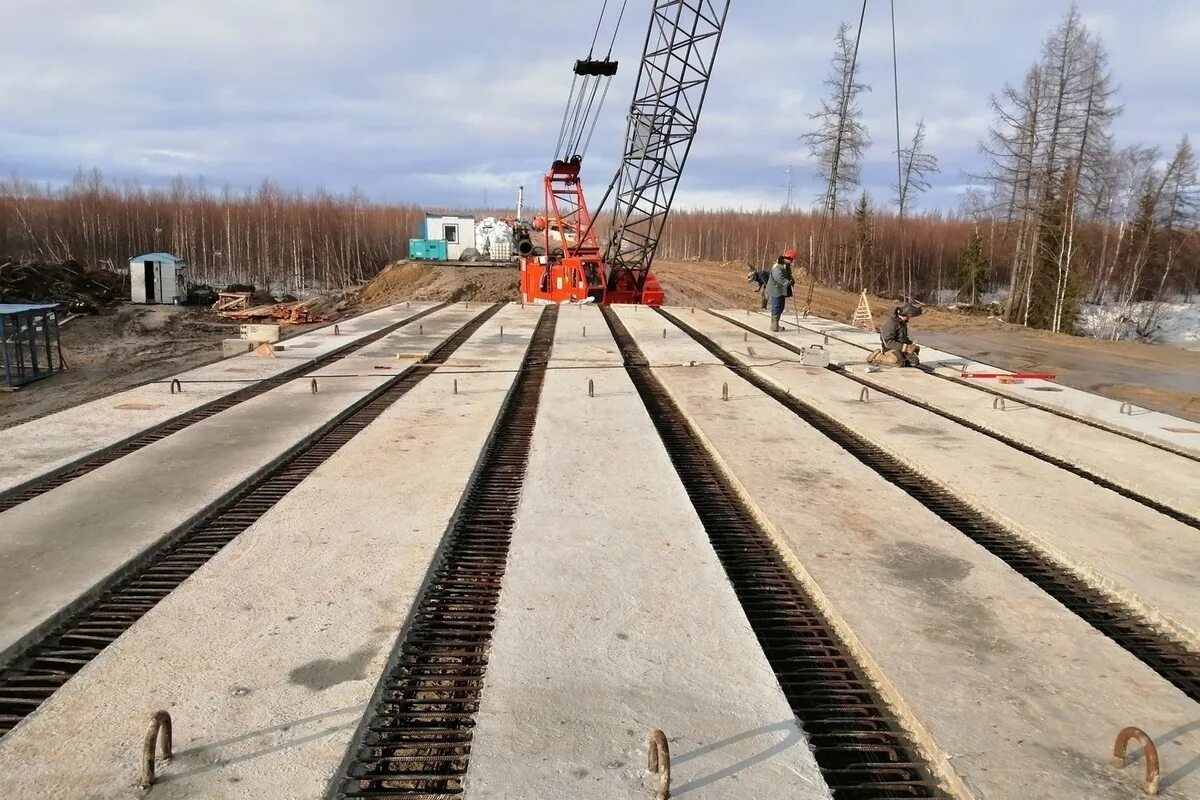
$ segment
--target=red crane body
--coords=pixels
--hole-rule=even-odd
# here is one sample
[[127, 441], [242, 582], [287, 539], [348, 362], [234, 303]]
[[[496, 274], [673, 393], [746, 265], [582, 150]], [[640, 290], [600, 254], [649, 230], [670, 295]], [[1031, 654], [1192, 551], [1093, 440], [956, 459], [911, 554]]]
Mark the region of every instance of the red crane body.
[[558, 156], [544, 178], [545, 211], [527, 235], [517, 241], [521, 293], [525, 302], [562, 303], [580, 302], [662, 305], [663, 290], [650, 268], [696, 130], [730, 0], [654, 0], [627, 127], [621, 164], [605, 198], [615, 190], [613, 221], [603, 250], [596, 235], [580, 178], [583, 151], [590, 139], [600, 105], [592, 105], [600, 88], [615, 75], [618, 62], [588, 58], [575, 62], [575, 79], [559, 139]]
[[648, 270], [640, 290], [632, 275], [620, 272], [610, 275], [601, 253], [579, 175], [581, 159], [573, 159], [568, 162], [556, 161], [544, 178], [546, 214], [536, 220], [535, 229], [541, 227], [542, 255], [531, 252], [519, 256], [521, 294], [525, 302], [577, 303], [582, 302], [641, 304], [659, 307], [663, 302], [663, 292], [658, 282]]

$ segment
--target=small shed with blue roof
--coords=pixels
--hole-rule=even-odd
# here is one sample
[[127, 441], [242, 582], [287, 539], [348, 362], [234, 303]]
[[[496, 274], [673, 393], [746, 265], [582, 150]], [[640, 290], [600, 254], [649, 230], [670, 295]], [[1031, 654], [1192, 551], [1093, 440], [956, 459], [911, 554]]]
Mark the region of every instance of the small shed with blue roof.
[[129, 261], [129, 270], [131, 290], [130, 298], [133, 303], [162, 304], [182, 303], [187, 297], [187, 283], [182, 274], [187, 265], [187, 261], [167, 253], [157, 252], [137, 256]]

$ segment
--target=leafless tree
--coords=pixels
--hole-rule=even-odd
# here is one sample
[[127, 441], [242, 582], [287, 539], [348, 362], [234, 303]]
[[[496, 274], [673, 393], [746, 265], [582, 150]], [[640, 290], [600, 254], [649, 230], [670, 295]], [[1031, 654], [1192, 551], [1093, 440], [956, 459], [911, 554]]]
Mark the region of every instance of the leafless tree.
[[856, 42], [850, 38], [850, 25], [844, 23], [839, 26], [835, 39], [835, 49], [829, 72], [824, 82], [830, 94], [822, 100], [821, 110], [809, 115], [817, 124], [816, 129], [802, 136], [802, 142], [808, 146], [818, 165], [818, 176], [824, 188], [818, 201], [824, 213], [831, 218], [840, 208], [839, 203], [859, 182], [863, 154], [870, 141], [866, 129], [861, 120], [862, 114], [857, 98], [871, 87], [857, 80]]
[[895, 200], [899, 216], [903, 217], [906, 212], [915, 206], [921, 195], [930, 188], [929, 176], [940, 171], [937, 156], [927, 152], [924, 147], [926, 132], [924, 119], [918, 121], [910, 145], [901, 149], [899, 155], [901, 165], [900, 182], [895, 195]]

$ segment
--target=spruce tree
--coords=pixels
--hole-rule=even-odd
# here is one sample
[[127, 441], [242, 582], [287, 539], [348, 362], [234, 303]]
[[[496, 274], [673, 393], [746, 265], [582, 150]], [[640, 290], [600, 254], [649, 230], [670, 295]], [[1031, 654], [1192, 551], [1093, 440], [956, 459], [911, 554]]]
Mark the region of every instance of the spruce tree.
[[[1043, 194], [1039, 219], [1039, 231], [1028, 300], [1028, 326], [1050, 330], [1054, 330], [1056, 305], [1059, 301], [1060, 283], [1059, 258], [1062, 248], [1066, 217], [1063, 201], [1071, 189], [1072, 172], [1068, 171], [1056, 186], [1048, 186]], [[1065, 276], [1065, 285], [1061, 286], [1061, 307], [1058, 312], [1058, 331], [1073, 333], [1078, 315], [1079, 290], [1077, 271]]]
[[959, 252], [958, 261], [958, 282], [959, 296], [973, 306], [978, 304], [980, 295], [989, 276], [990, 266], [983, 252], [982, 241], [978, 231], [975, 231], [966, 244]]

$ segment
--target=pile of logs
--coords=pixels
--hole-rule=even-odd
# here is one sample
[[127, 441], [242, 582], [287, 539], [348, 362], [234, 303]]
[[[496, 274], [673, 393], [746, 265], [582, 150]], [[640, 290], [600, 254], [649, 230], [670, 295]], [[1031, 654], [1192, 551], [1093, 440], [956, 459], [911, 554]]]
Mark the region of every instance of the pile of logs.
[[337, 315], [330, 306], [330, 302], [322, 297], [308, 300], [262, 305], [236, 310], [218, 310], [219, 315], [225, 318], [244, 322], [259, 321], [271, 321], [283, 325], [327, 322], [336, 319]]

